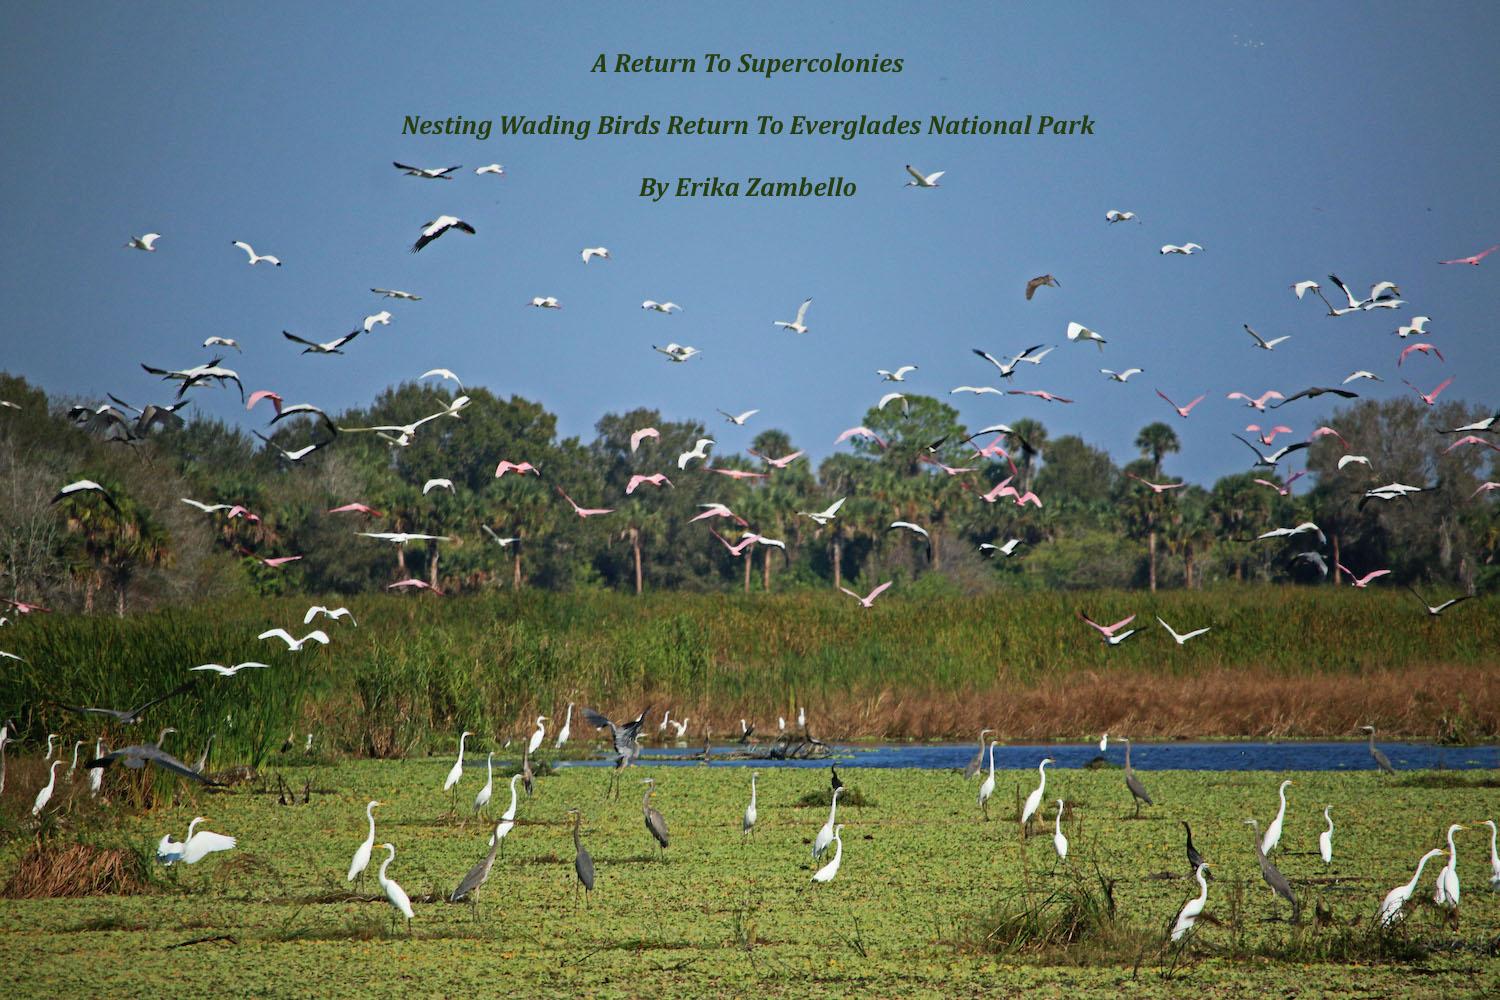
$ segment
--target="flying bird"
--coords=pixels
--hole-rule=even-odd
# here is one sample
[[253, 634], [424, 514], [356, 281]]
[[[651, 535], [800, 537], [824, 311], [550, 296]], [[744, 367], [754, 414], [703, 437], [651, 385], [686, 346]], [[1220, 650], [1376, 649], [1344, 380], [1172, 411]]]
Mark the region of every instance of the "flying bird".
[[1069, 322], [1066, 333], [1068, 340], [1076, 342], [1081, 341], [1094, 341], [1101, 352], [1103, 346], [1107, 341], [1098, 333], [1075, 322]]
[[1110, 224], [1133, 220], [1136, 216], [1135, 212], [1128, 211], [1123, 211], [1111, 209], [1105, 213], [1106, 220]]
[[1257, 536], [1257, 540], [1278, 537], [1292, 537], [1302, 533], [1311, 532], [1316, 534], [1320, 544], [1326, 544], [1326, 537], [1320, 527], [1315, 523], [1307, 521], [1292, 527], [1280, 527], [1269, 530]]
[[121, 510], [112, 496], [103, 486], [91, 480], [84, 479], [63, 486], [50, 500], [50, 504], [56, 504], [67, 497], [77, 494], [90, 492], [98, 494], [112, 510], [119, 514]]
[[1052, 274], [1043, 274], [1028, 281], [1025, 288], [1025, 297], [1027, 301], [1031, 300], [1036, 290], [1041, 287], [1060, 287], [1060, 284]]
[[153, 252], [156, 250], [155, 243], [161, 236], [161, 234], [155, 233], [147, 233], [138, 237], [131, 237], [124, 246], [126, 247], [148, 252]]
[[863, 608], [868, 609], [872, 607], [876, 598], [892, 585], [893, 581], [887, 581], [875, 587], [875, 588], [863, 597], [841, 586], [839, 591], [857, 600]]
[[1012, 389], [1007, 391], [1010, 395], [1026, 395], [1041, 399], [1048, 402], [1057, 402], [1067, 404], [1074, 402], [1071, 398], [1062, 397], [1044, 390], [1016, 390]]
[[393, 289], [379, 288], [370, 288], [371, 291], [383, 297], [411, 301], [420, 301], [422, 297], [405, 291]]
[[649, 484], [657, 487], [666, 486], [671, 487], [673, 483], [662, 473], [656, 473], [651, 475], [636, 474], [631, 477], [625, 490], [625, 495], [631, 495], [641, 484]]
[[565, 492], [559, 487], [555, 487], [557, 491], [570, 505], [578, 516], [582, 519], [586, 519], [590, 517], [604, 515], [614, 512], [614, 508], [585, 508], [581, 507]]
[[229, 338], [218, 336], [210, 336], [204, 340], [202, 346], [207, 347], [216, 347], [220, 346], [233, 348], [237, 351], [241, 351], [240, 346], [236, 340]]
[[738, 416], [718, 408], [717, 412], [724, 416], [728, 422], [737, 426], [743, 426], [748, 418], [760, 412], [760, 409], [753, 409], [741, 412]]
[[436, 377], [454, 382], [460, 392], [464, 388], [458, 376], [451, 370], [444, 368], [436, 368], [427, 370], [417, 378], [422, 379], [432, 377]]
[[833, 444], [837, 445], [853, 437], [865, 438], [873, 441], [882, 449], [888, 448], [886, 442], [868, 428], [864, 426], [858, 426], [842, 431]]
[[1362, 576], [1358, 576], [1341, 563], [1335, 563], [1337, 569], [1345, 573], [1350, 579], [1351, 584], [1358, 589], [1365, 589], [1373, 580], [1390, 573], [1390, 569], [1380, 569], [1372, 571]]
[[1367, 370], [1356, 370], [1342, 380], [1341, 384], [1345, 385], [1358, 380], [1383, 381], [1381, 377]]
[[1439, 261], [1438, 263], [1451, 265], [1456, 264], [1465, 264], [1478, 266], [1483, 259], [1498, 249], [1500, 249], [1500, 243], [1471, 256], [1456, 259], [1444, 260]]
[[1358, 398], [1358, 394], [1349, 390], [1333, 387], [1314, 386], [1300, 391], [1273, 404], [1270, 408], [1278, 408], [1300, 399], [1309, 398], [1315, 398], [1325, 394], [1330, 394], [1347, 399]]
[[473, 226], [457, 217], [448, 215], [442, 215], [437, 218], [425, 224], [417, 241], [412, 246], [409, 252], [416, 253], [451, 230], [456, 230], [472, 235], [477, 232]]
[[1206, 394], [1201, 394], [1184, 406], [1179, 406], [1158, 389], [1156, 393], [1159, 397], [1168, 403], [1178, 414], [1181, 418], [1186, 419], [1192, 409], [1206, 398]]
[[907, 163], [904, 167], [913, 179], [908, 181], [905, 186], [912, 186], [922, 188], [934, 188], [939, 186], [938, 181], [947, 171], [939, 171], [925, 176], [911, 165]]
[[807, 516], [821, 526], [826, 525], [836, 517], [839, 510], [847, 498], [840, 498], [832, 503], [829, 507], [820, 512], [798, 511], [799, 516]]
[[636, 452], [641, 442], [647, 438], [660, 439], [660, 434], [659, 430], [653, 427], [645, 427], [632, 432], [630, 439], [630, 449], [632, 453]]
[[461, 165], [436, 168], [421, 168], [393, 161], [393, 165], [398, 169], [403, 171], [405, 175], [428, 179], [441, 179], [452, 180], [451, 173], [461, 168]]
[[310, 341], [283, 330], [284, 337], [292, 342], [305, 345], [303, 354], [315, 353], [320, 354], [343, 354], [342, 347], [357, 337], [362, 331], [357, 329], [345, 335], [329, 342], [321, 343]]
[[559, 300], [552, 296], [535, 296], [526, 303], [529, 306], [542, 309], [560, 310], [562, 307]]
[[422, 580], [414, 578], [409, 578], [387, 585], [386, 589], [409, 589], [413, 588], [421, 590], [430, 590], [440, 596], [444, 596], [444, 591]]
[[1186, 633], [1178, 633], [1159, 616], [1156, 617], [1158, 621], [1169, 633], [1178, 646], [1183, 646], [1187, 641], [1210, 631], [1211, 627], [1204, 627], [1190, 631]]
[[1471, 598], [1475, 595], [1461, 595], [1447, 600], [1437, 605], [1429, 605], [1425, 599], [1412, 587], [1408, 585], [1407, 589], [1416, 597], [1425, 609], [1430, 617], [1438, 617], [1449, 608]]
[[327, 510], [326, 513], [344, 513], [353, 512], [375, 517], [383, 517], [384, 515], [377, 510], [361, 502], [351, 502]]
[[801, 303], [798, 309], [794, 320], [790, 322], [782, 321], [774, 321], [772, 325], [790, 330], [798, 334], [805, 334], [810, 329], [805, 324], [805, 317], [812, 300], [808, 298]]
[[698, 349], [690, 346], [680, 345], [674, 342], [662, 347], [652, 345], [652, 349], [667, 356], [671, 362], [682, 363], [701, 353]]
[[1163, 255], [1175, 254], [1188, 255], [1201, 251], [1205, 248], [1195, 243], [1190, 242], [1182, 245], [1165, 244], [1161, 247], [1159, 252]]
[[1013, 554], [1021, 539], [1017, 538], [1011, 538], [1003, 544], [999, 545], [991, 543], [980, 543], [979, 547], [981, 551], [992, 555], [998, 553], [1008, 557]]
[[1046, 355], [1050, 353], [1054, 348], [1041, 345], [1033, 345], [1011, 357], [1008, 362], [1002, 362], [992, 355], [981, 349], [970, 349], [973, 353], [989, 362], [997, 368], [1002, 378], [1008, 378], [1012, 376], [1019, 363], [1025, 362], [1039, 365]]
[[1406, 357], [1414, 352], [1435, 354], [1440, 361], [1446, 361], [1438, 348], [1429, 342], [1415, 342], [1402, 350], [1398, 357], [1398, 367], [1402, 366]]
[[1435, 405], [1436, 398], [1453, 382], [1453, 378], [1451, 377], [1446, 379], [1433, 390], [1429, 393], [1424, 393], [1414, 385], [1408, 381], [1403, 379], [1403, 382], [1415, 392], [1423, 401], [1426, 405], [1430, 406]]
[[253, 661], [246, 661], [230, 666], [226, 666], [214, 663], [205, 664], [189, 668], [190, 671], [213, 671], [221, 676], [230, 677], [245, 669], [269, 668], [269, 664]]
[[649, 299], [642, 302], [641, 308], [645, 310], [654, 311], [669, 315], [674, 311], [681, 311], [681, 306], [672, 302], [659, 302]]
[[1108, 369], [1100, 369], [1100, 373], [1106, 375], [1110, 380], [1125, 384], [1131, 376], [1142, 373], [1143, 369], [1136, 367], [1132, 367], [1119, 372]]
[[1268, 402], [1272, 399], [1283, 400], [1283, 394], [1274, 390], [1268, 390], [1256, 398], [1239, 391], [1228, 393], [1225, 398], [1243, 400], [1248, 407], [1261, 411], [1265, 410]]
[[247, 255], [249, 265], [253, 266], [263, 261], [279, 268], [282, 264], [281, 260], [274, 256], [266, 254], [257, 254], [251, 245], [243, 241], [233, 241], [232, 245], [244, 251]]
[[489, 175], [504, 176], [505, 172], [503, 166], [497, 163], [482, 166], [474, 170], [475, 175]]
[[606, 260], [611, 259], [611, 254], [608, 248], [600, 246], [601, 247], [586, 248], [582, 249], [580, 253], [581, 259], [585, 264], [589, 263], [591, 259], [596, 257]]
[[510, 471], [522, 475], [529, 473], [540, 477], [540, 472], [529, 460], [516, 463], [503, 459], [496, 467], [495, 478], [500, 478]]
[[278, 638], [285, 642], [288, 652], [299, 652], [309, 640], [325, 646], [330, 640], [326, 633], [321, 630], [314, 630], [299, 639], [293, 637], [285, 628], [275, 628], [261, 633], [257, 638], [264, 640], [270, 638]]
[[1243, 328], [1253, 339], [1257, 347], [1269, 351], [1273, 350], [1276, 345], [1290, 339], [1290, 335], [1286, 335], [1268, 340], [1263, 338], [1247, 324], [1242, 324]]
[[[131, 725], [136, 723], [146, 711], [156, 705], [181, 695], [194, 687], [196, 679], [191, 679], [180, 684], [165, 694], [126, 710], [118, 710], [107, 708], [79, 706], [57, 703], [59, 708], [77, 714], [104, 716], [121, 725]], [[37, 611], [47, 609], [33, 608]]]
[[877, 370], [876, 374], [880, 376], [883, 381], [900, 382], [904, 382], [907, 374], [918, 369], [917, 365], [903, 365], [893, 371], [883, 369]]
[[389, 326], [392, 315], [388, 310], [383, 310], [375, 314], [366, 316], [363, 320], [362, 325], [362, 331], [369, 334], [375, 325]]
[[1396, 334], [1400, 339], [1406, 339], [1411, 336], [1425, 335], [1429, 332], [1425, 328], [1431, 317], [1426, 316], [1415, 316], [1406, 324], [1397, 327]]
[[750, 454], [760, 458], [767, 463], [768, 466], [779, 470], [787, 468], [793, 461], [803, 456], [804, 452], [800, 450], [780, 458], [772, 458], [752, 449], [746, 449]]
[[455, 487], [451, 479], [443, 478], [434, 478], [426, 481], [423, 486], [421, 491], [424, 496], [434, 489], [446, 489], [451, 493], [455, 492]]
[[693, 448], [680, 454], [677, 460], [679, 470], [685, 470], [692, 459], [706, 461], [708, 457], [708, 449], [716, 443], [713, 439], [705, 438], [698, 438]]
[[310, 606], [304, 616], [304, 625], [310, 624], [313, 619], [320, 615], [332, 620], [340, 620], [347, 617], [351, 624], [357, 627], [357, 622], [347, 607], [340, 607], [332, 609], [319, 605]]

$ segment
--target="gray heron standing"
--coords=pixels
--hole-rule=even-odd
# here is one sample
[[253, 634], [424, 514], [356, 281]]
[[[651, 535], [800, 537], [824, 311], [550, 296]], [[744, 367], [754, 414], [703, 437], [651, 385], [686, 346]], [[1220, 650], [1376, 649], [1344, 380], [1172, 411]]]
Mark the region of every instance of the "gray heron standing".
[[470, 869], [450, 896], [448, 901], [455, 903], [467, 901], [471, 907], [471, 915], [476, 915], [474, 894], [486, 883], [494, 864], [497, 852], [504, 839], [500, 837], [492, 837], [492, 842], [486, 855], [474, 867]]
[[575, 872], [578, 880], [575, 886], [575, 906], [578, 886], [582, 886], [585, 892], [585, 904], [595, 885], [595, 869], [592, 857], [582, 845], [580, 836], [581, 812], [575, 808], [568, 811], [573, 818], [573, 838], [575, 849]]
[[610, 728], [613, 747], [617, 755], [616, 762], [610, 785], [618, 799], [618, 786], [620, 771], [631, 763], [640, 753], [639, 735], [646, 716], [649, 711], [649, 705], [632, 721], [619, 726], [593, 709], [585, 707], [582, 712], [586, 720], [597, 729]]
[[981, 730], [978, 741], [978, 748], [975, 755], [964, 770], [964, 779], [971, 779], [979, 773], [984, 762], [985, 746], [985, 737], [995, 730], [986, 728]]
[[1360, 728], [1368, 734], [1368, 748], [1371, 756], [1380, 771], [1387, 774], [1395, 774], [1395, 770], [1387, 756], [1375, 745], [1375, 726], [1367, 725]]
[[1246, 820], [1244, 824], [1252, 826], [1255, 837], [1255, 850], [1263, 879], [1275, 894], [1287, 900], [1292, 905], [1292, 924], [1300, 923], [1300, 905], [1288, 880], [1266, 856], [1261, 845], [1261, 831], [1257, 820], [1251, 818]]
[[654, 792], [655, 778], [647, 778], [641, 783], [647, 786], [642, 802], [644, 822], [648, 831], [658, 843], [662, 854], [669, 845], [668, 829], [663, 816], [651, 806], [650, 801]]
[[1133, 798], [1135, 806], [1135, 818], [1139, 818], [1139, 813], [1142, 800], [1148, 805], [1154, 805], [1154, 801], [1143, 785], [1135, 775], [1131, 765], [1131, 741], [1127, 738], [1120, 738], [1125, 745], [1125, 783]]

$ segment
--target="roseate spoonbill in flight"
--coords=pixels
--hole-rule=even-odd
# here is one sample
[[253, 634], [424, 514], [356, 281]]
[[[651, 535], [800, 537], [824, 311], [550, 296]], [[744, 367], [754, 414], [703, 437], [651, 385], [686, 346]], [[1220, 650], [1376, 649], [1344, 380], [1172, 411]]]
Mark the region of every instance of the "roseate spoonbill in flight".
[[1484, 258], [1500, 248], [1500, 243], [1478, 253], [1468, 257], [1440, 261], [1437, 263], [1450, 265], [1455, 264], [1465, 264], [1478, 266]]
[[1008, 390], [1008, 394], [1015, 395], [1026, 395], [1041, 399], [1047, 402], [1057, 402], [1066, 404], [1074, 402], [1071, 398], [1062, 397], [1044, 390], [1013, 390]]
[[1245, 431], [1250, 432], [1255, 432], [1262, 445], [1268, 446], [1273, 443], [1275, 437], [1283, 433], [1292, 433], [1292, 429], [1284, 425], [1276, 425], [1265, 431], [1259, 424], [1246, 425]]
[[1127, 472], [1126, 476], [1150, 488], [1153, 494], [1159, 495], [1174, 489], [1184, 488], [1187, 484], [1184, 482], [1161, 484], [1152, 483], [1133, 473]]
[[1114, 636], [1118, 631], [1131, 623], [1137, 615], [1133, 614], [1126, 618], [1111, 625], [1102, 625], [1080, 612], [1079, 617], [1090, 626], [1098, 631], [1103, 637], [1108, 638]]
[[247, 411], [252, 410], [257, 403], [262, 399], [270, 399], [276, 412], [279, 414], [282, 408], [283, 398], [280, 394], [269, 390], [257, 390], [248, 396], [246, 407]]
[[1442, 382], [1430, 393], [1424, 393], [1414, 385], [1405, 379], [1402, 380], [1409, 387], [1421, 398], [1426, 405], [1430, 406], [1434, 405], [1437, 398], [1453, 381], [1453, 377], [1449, 377]]
[[657, 487], [666, 486], [671, 487], [673, 483], [662, 473], [656, 473], [651, 475], [636, 474], [631, 477], [626, 487], [625, 494], [630, 496], [641, 484], [649, 484]]
[[1269, 401], [1273, 399], [1281, 400], [1285, 398], [1280, 392], [1273, 390], [1267, 390], [1258, 397], [1252, 397], [1240, 391], [1228, 393], [1225, 398], [1243, 400], [1248, 407], [1264, 412]]
[[386, 589], [399, 589], [403, 590], [408, 589], [430, 590], [434, 593], [440, 596], [444, 596], [444, 591], [422, 580], [414, 578], [409, 578], [387, 585]]
[[873, 441], [882, 449], [888, 448], [886, 442], [868, 428], [861, 425], [846, 430], [840, 433], [833, 445], [837, 445], [853, 437], [862, 437]]
[[659, 429], [652, 427], [648, 427], [635, 430], [630, 437], [630, 449], [632, 453], [635, 453], [642, 441], [648, 438], [659, 440], [660, 436]]
[[747, 527], [748, 523], [724, 504], [716, 502], [715, 503], [699, 504], [703, 512], [691, 519], [689, 523], [692, 523], [710, 518], [730, 518], [743, 527]]
[[599, 516], [608, 514], [614, 512], [614, 508], [585, 508], [581, 507], [569, 496], [560, 487], [556, 487], [557, 491], [570, 505], [578, 516], [582, 519], [586, 519], [593, 516]]
[[344, 513], [353, 512], [375, 517], [384, 517], [383, 513], [361, 502], [350, 502], [328, 510], [326, 513]]
[[1359, 589], [1365, 589], [1373, 580], [1385, 575], [1389, 575], [1391, 571], [1387, 569], [1374, 570], [1361, 577], [1356, 575], [1349, 569], [1341, 563], [1336, 562], [1337, 569], [1347, 574], [1353, 586]]
[[772, 458], [752, 449], [747, 449], [748, 453], [762, 459], [769, 466], [779, 470], [787, 468], [790, 463], [803, 456], [804, 452], [800, 450], [780, 458]]
[[1280, 496], [1291, 496], [1291, 487], [1294, 481], [1306, 475], [1306, 470], [1302, 470], [1286, 478], [1284, 482], [1280, 484], [1260, 478], [1252, 480], [1257, 484], [1271, 488], [1277, 491]]
[[858, 601], [862, 608], [868, 609], [872, 607], [876, 598], [892, 585], [893, 581], [886, 581], [876, 587], [863, 597], [841, 586], [840, 591]]
[[514, 472], [521, 475], [529, 473], [540, 476], [539, 470], [527, 460], [519, 463], [514, 463], [503, 459], [497, 466], [495, 477], [500, 478], [508, 472]]
[[1179, 406], [1158, 389], [1155, 393], [1173, 408], [1181, 418], [1186, 419], [1192, 409], [1206, 398], [1206, 394], [1201, 394], [1184, 406]]
[[1430, 342], [1415, 342], [1402, 350], [1398, 357], [1398, 367], [1402, 366], [1406, 357], [1414, 352], [1434, 354], [1441, 361], [1446, 361], [1438, 348]]

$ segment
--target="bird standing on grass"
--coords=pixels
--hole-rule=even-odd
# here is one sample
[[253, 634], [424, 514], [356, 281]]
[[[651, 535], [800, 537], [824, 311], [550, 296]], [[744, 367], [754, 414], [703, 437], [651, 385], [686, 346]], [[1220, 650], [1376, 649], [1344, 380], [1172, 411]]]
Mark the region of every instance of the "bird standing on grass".
[[982, 783], [978, 793], [978, 803], [982, 810], [985, 821], [989, 820], [987, 804], [995, 789], [996, 784], [994, 758], [993, 752], [998, 741], [991, 740], [989, 746], [989, 762], [988, 775]]
[[443, 790], [452, 792], [454, 805], [456, 809], [456, 787], [462, 777], [464, 769], [464, 761], [465, 743], [468, 736], [474, 734], [470, 731], [462, 731], [457, 760], [450, 770], [444, 782]]
[[821, 828], [815, 838], [812, 850], [812, 856], [815, 861], [820, 858], [834, 838], [835, 821], [838, 799], [844, 788], [838, 787], [832, 792], [829, 818]]
[[986, 742], [984, 738], [994, 730], [986, 728], [981, 730], [978, 741], [978, 746], [975, 755], [966, 767], [964, 773], [965, 780], [975, 776], [980, 770], [984, 763]]
[[575, 849], [575, 872], [577, 879], [575, 886], [575, 906], [578, 885], [585, 890], [585, 904], [595, 885], [595, 866], [591, 856], [581, 843], [580, 831], [581, 823], [581, 812], [575, 808], [568, 811], [573, 818], [573, 838]]
[[1028, 834], [1029, 822], [1039, 809], [1045, 791], [1046, 783], [1045, 767], [1055, 762], [1052, 757], [1046, 757], [1040, 763], [1038, 768], [1040, 777], [1039, 785], [1033, 790], [1025, 801], [1020, 821], [1022, 826], [1023, 837]]
[[818, 870], [812, 877], [811, 881], [815, 883], [824, 883], [831, 882], [837, 874], [841, 864], [842, 845], [841, 832], [844, 824], [838, 824], [832, 832], [832, 838], [835, 845], [835, 853], [831, 861]]
[[1294, 782], [1290, 778], [1282, 782], [1279, 788], [1279, 806], [1277, 814], [1267, 827], [1261, 843], [1261, 852], [1268, 855], [1278, 846], [1282, 831], [1287, 806], [1286, 795], [1286, 788]]
[[1288, 880], [1266, 856], [1261, 846], [1261, 833], [1258, 821], [1253, 818], [1246, 819], [1244, 824], [1252, 826], [1255, 837], [1255, 850], [1263, 879], [1273, 892], [1288, 901], [1292, 907], [1291, 923], [1296, 924], [1300, 922], [1300, 905]]
[[1200, 885], [1200, 892], [1198, 896], [1188, 901], [1179, 913], [1170, 934], [1170, 939], [1175, 942], [1179, 940], [1193, 928], [1206, 903], [1208, 888], [1206, 878], [1208, 864], [1200, 862], [1196, 867], [1194, 873]]
[[742, 833], [747, 835], [752, 833], [758, 817], [756, 802], [756, 780], [758, 776], [758, 771], [751, 770], [751, 794], [749, 803], [744, 813], [742, 824]]
[[1403, 885], [1393, 888], [1385, 897], [1378, 913], [1378, 919], [1382, 928], [1390, 927], [1402, 918], [1404, 905], [1411, 898], [1420, 879], [1425, 865], [1428, 861], [1443, 854], [1442, 849], [1432, 849], [1422, 856], [1411, 880]]
[[1131, 765], [1131, 743], [1130, 739], [1122, 737], [1120, 739], [1125, 745], [1125, 781], [1128, 789], [1132, 795], [1135, 806], [1135, 818], [1139, 818], [1140, 807], [1142, 800], [1148, 805], [1154, 805], [1154, 801], [1143, 785], [1136, 776]]
[[1054, 846], [1059, 858], [1065, 861], [1068, 853], [1068, 841], [1061, 829], [1061, 821], [1064, 809], [1064, 800], [1060, 799], [1057, 802], [1057, 810], [1055, 819]]
[[409, 934], [411, 921], [414, 917], [412, 906], [408, 895], [398, 883], [388, 877], [387, 870], [397, 854], [393, 844], [387, 843], [381, 846], [390, 852], [378, 871], [378, 881], [394, 911], [405, 917]]
[[367, 816], [369, 828], [367, 838], [357, 849], [354, 855], [345, 882], [352, 882], [366, 873], [370, 861], [375, 839], [375, 823], [373, 815], [373, 809], [382, 803], [372, 799], [367, 805]]
[[650, 805], [650, 801], [654, 792], [655, 778], [647, 778], [641, 783], [647, 786], [642, 802], [644, 821], [647, 830], [658, 843], [663, 854], [669, 844], [668, 831], [666, 823], [662, 815]]
[[1325, 806], [1324, 815], [1328, 825], [1326, 830], [1319, 835], [1319, 849], [1320, 855], [1326, 866], [1332, 863], [1332, 839], [1334, 831], [1334, 825], [1330, 815], [1331, 804]]

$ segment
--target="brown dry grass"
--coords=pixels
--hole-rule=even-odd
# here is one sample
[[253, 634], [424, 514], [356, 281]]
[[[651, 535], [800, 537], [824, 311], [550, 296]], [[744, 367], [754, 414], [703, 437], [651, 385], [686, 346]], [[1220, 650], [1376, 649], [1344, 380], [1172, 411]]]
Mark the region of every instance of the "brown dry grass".
[[11, 899], [41, 899], [75, 897], [94, 895], [132, 895], [146, 891], [149, 882], [140, 857], [129, 851], [78, 843], [62, 844], [46, 841], [36, 841], [19, 862], [13, 875], [0, 892], [0, 897]]

